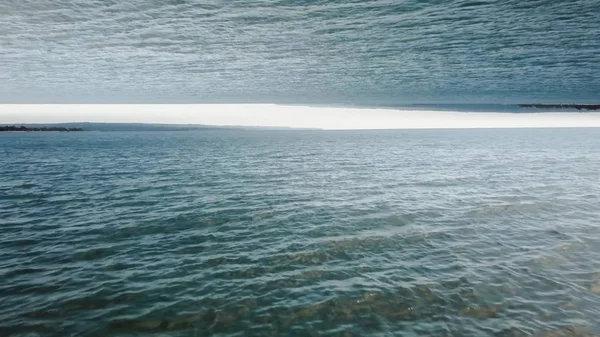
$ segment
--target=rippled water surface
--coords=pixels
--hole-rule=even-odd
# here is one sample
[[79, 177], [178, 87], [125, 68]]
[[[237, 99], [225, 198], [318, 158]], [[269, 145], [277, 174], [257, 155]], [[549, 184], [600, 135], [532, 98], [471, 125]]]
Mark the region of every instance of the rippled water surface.
[[2, 134], [0, 140], [0, 336], [529, 336], [592, 336], [600, 332], [600, 188], [600, 131], [596, 129], [576, 130], [497, 130], [326, 132], [316, 131], [237, 131]]
[[495, 103], [507, 101], [550, 101], [560, 103], [587, 101], [597, 103], [600, 86], [600, 0], [208, 0], [1, 0], [0, 10], [0, 102], [40, 103], [105, 102], [226, 102], [360, 103], [364, 104], [416, 102]]

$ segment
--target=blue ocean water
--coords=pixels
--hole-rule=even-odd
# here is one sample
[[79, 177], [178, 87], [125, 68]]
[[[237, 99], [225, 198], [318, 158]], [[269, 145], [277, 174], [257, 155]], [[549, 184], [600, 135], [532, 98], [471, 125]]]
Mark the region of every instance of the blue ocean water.
[[25, 133], [0, 134], [0, 336], [495, 336], [594, 336], [600, 333], [600, 182], [600, 131], [596, 129], [537, 130], [331, 131], [244, 131]]
[[597, 103], [600, 84], [600, 2], [596, 0], [336, 0], [245, 0], [223, 1], [193, 0], [2, 0], [0, 6], [0, 103], [207, 103], [212, 102], [323, 104], [484, 103], [525, 103], [539, 101], [557, 103]]

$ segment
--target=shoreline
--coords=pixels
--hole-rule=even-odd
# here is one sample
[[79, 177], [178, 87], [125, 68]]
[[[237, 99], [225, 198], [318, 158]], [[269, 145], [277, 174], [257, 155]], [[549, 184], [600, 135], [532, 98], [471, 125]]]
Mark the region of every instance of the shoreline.
[[29, 127], [13, 125], [5, 125], [0, 127], [0, 132], [58, 132], [80, 132], [85, 130], [78, 128], [56, 127]]
[[519, 107], [524, 108], [537, 108], [566, 109], [589, 110], [593, 111], [600, 110], [600, 104], [518, 104]]
[[39, 131], [6, 131], [0, 130], [0, 133], [31, 133], [52, 132], [61, 132], [65, 133], [72, 132], [83, 132], [83, 130], [79, 131], [53, 131], [49, 130]]

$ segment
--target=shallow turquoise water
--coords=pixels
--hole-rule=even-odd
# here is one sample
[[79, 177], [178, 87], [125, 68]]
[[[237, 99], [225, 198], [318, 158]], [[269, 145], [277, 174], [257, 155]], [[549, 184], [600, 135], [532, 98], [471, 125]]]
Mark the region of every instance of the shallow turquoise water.
[[0, 134], [0, 336], [554, 336], [585, 336], [600, 332], [600, 180], [600, 130], [596, 129], [547, 130], [354, 131], [350, 132], [294, 131], [118, 132]]

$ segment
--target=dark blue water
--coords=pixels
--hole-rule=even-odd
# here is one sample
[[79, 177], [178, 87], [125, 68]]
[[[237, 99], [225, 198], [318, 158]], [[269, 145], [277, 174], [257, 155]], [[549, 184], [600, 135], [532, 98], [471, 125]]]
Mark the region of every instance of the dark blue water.
[[2, 0], [0, 9], [0, 102], [44, 103], [51, 102], [71, 103], [76, 102], [200, 103], [217, 102], [325, 104], [474, 103], [509, 103], [535, 101], [560, 102], [597, 102], [600, 89], [600, 2], [596, 0], [365, 0], [246, 0], [224, 1], [188, 0]]
[[258, 131], [17, 133], [0, 135], [0, 336], [507, 336], [593, 336], [600, 333], [600, 182], [600, 131], [596, 129], [551, 130], [323, 131]]

